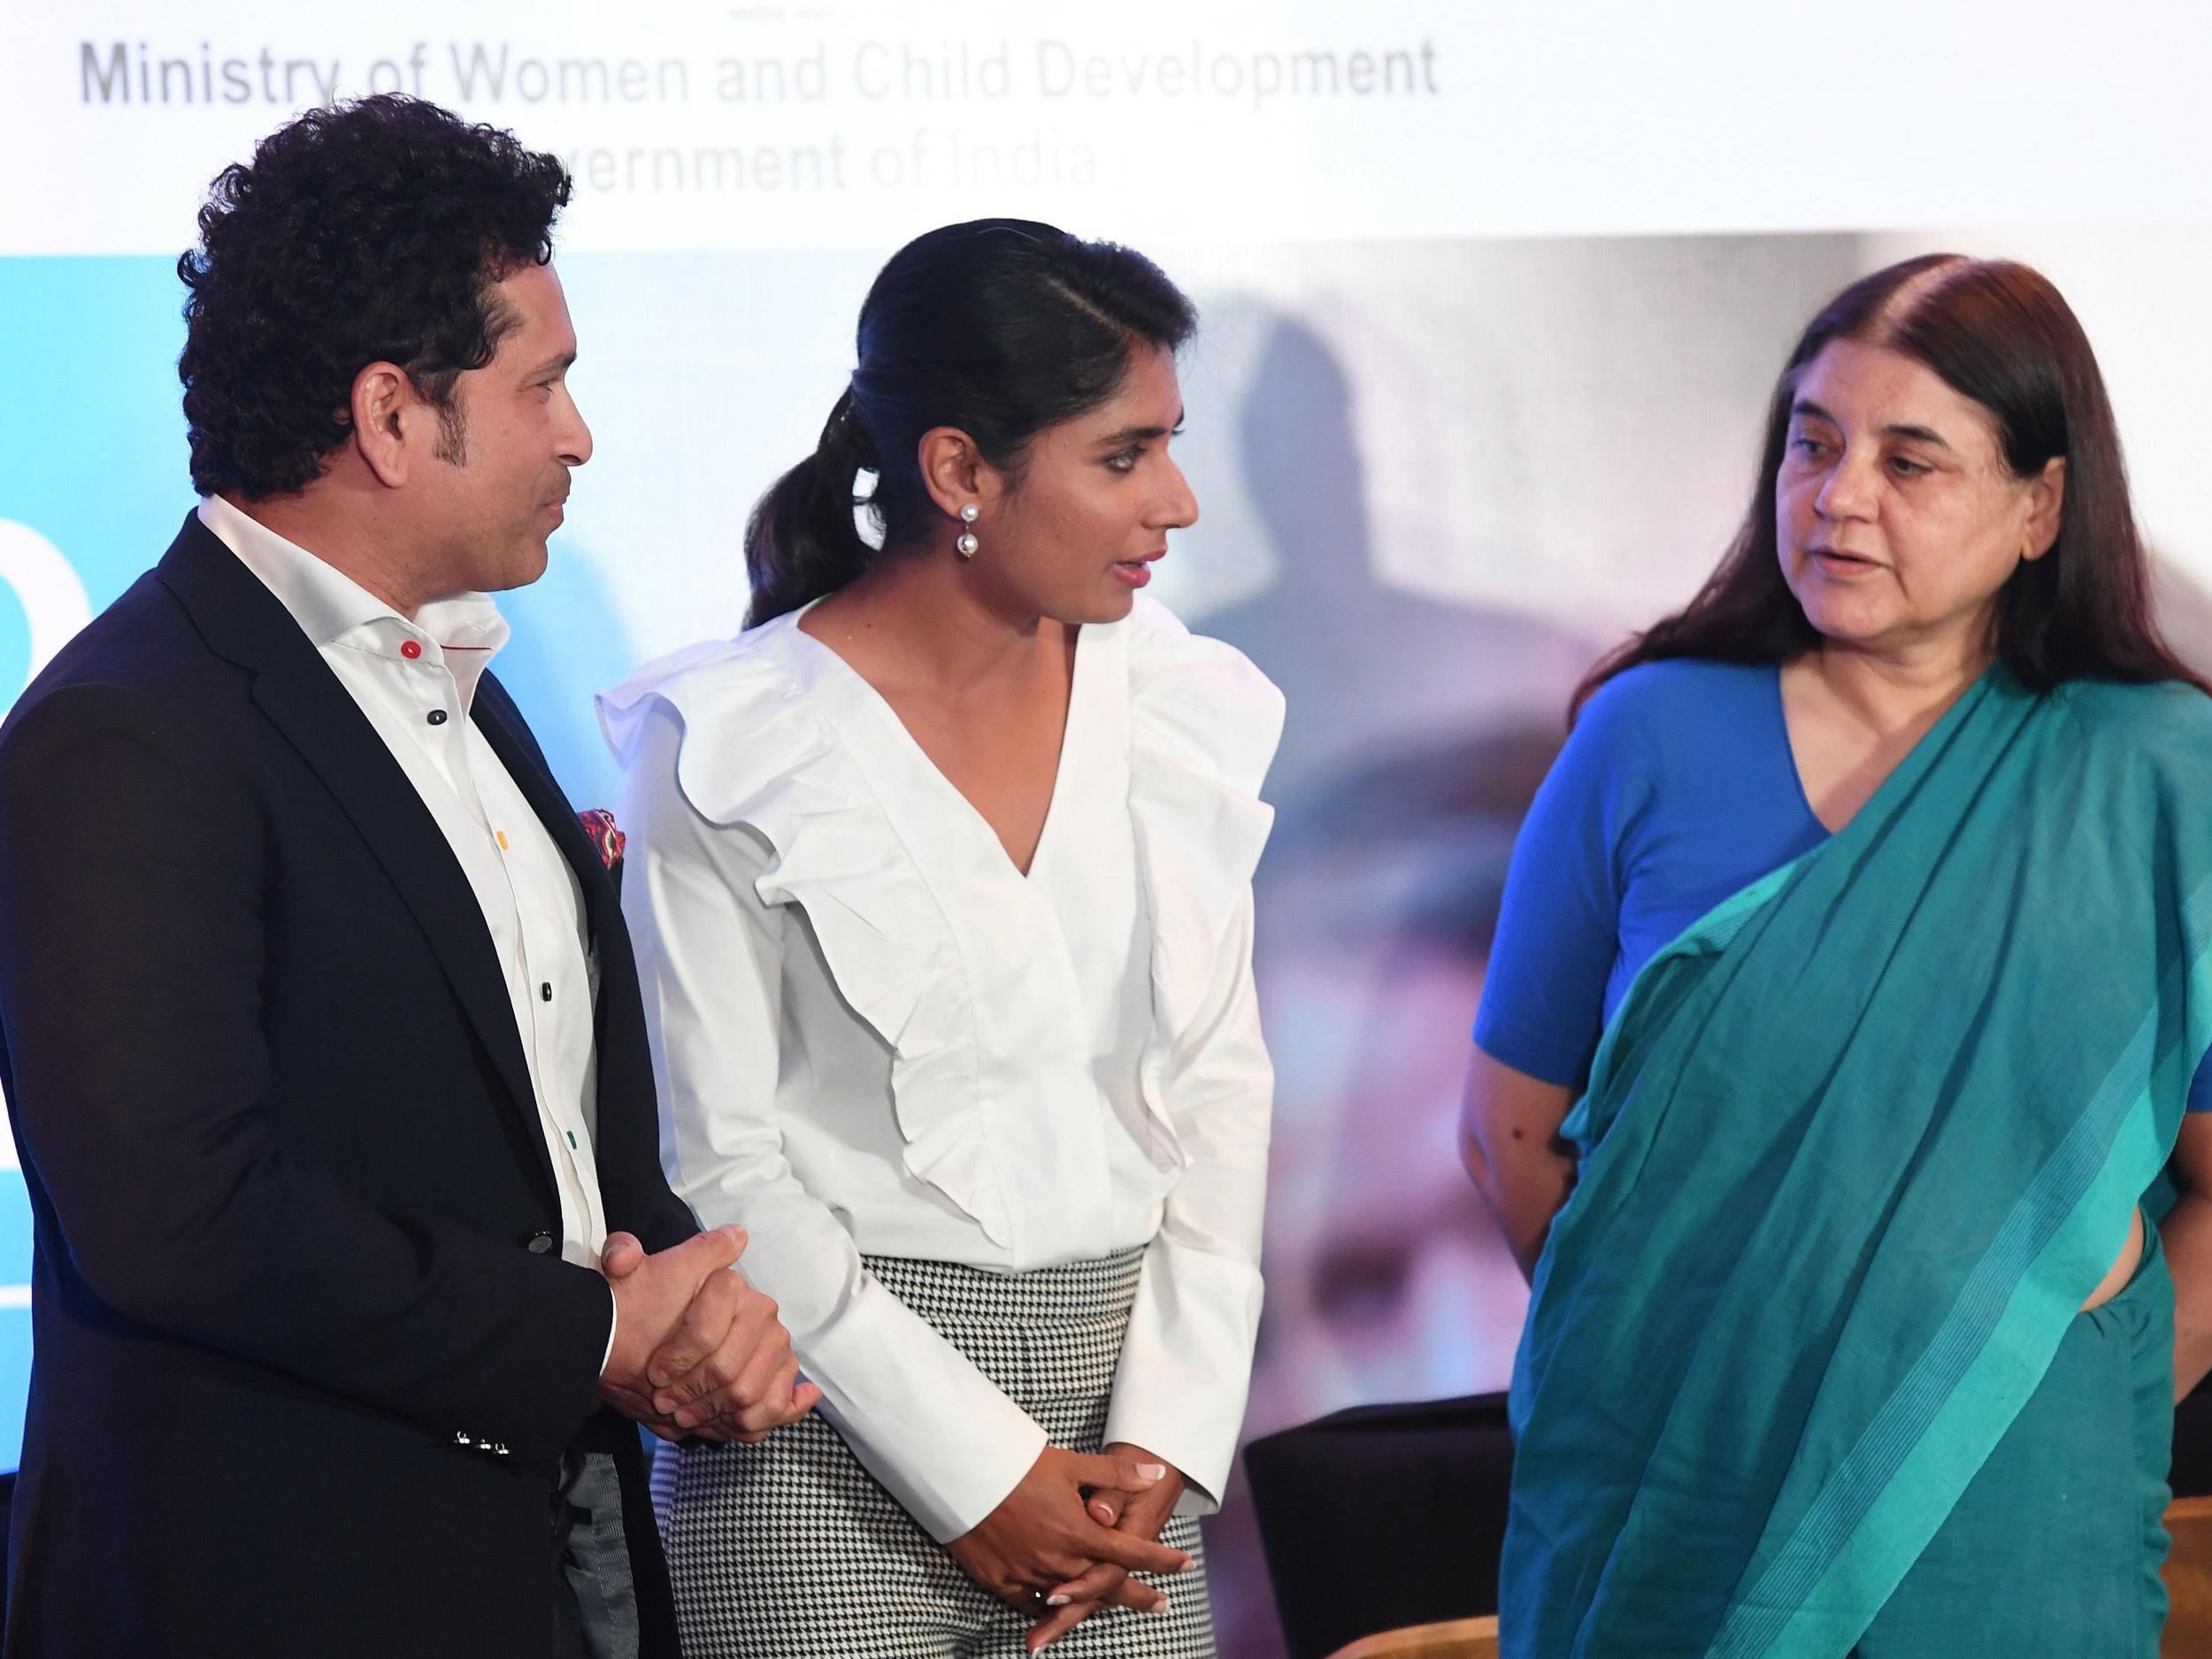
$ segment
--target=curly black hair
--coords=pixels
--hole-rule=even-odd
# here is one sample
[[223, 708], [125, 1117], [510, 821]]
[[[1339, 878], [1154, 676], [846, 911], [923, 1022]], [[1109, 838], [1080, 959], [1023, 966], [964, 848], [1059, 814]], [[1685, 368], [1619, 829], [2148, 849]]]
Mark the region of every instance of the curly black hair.
[[388, 94], [309, 111], [260, 142], [250, 163], [229, 165], [216, 179], [198, 218], [200, 242], [179, 258], [188, 339], [179, 362], [194, 484], [203, 495], [231, 491], [250, 501], [296, 492], [316, 479], [349, 430], [351, 384], [364, 365], [381, 359], [397, 364], [445, 419], [442, 439], [457, 449], [461, 434], [449, 418], [459, 373], [490, 362], [501, 335], [515, 324], [488, 290], [526, 262], [549, 262], [552, 224], [571, 195], [570, 175], [556, 157], [526, 150], [508, 132], [464, 121], [433, 103]]

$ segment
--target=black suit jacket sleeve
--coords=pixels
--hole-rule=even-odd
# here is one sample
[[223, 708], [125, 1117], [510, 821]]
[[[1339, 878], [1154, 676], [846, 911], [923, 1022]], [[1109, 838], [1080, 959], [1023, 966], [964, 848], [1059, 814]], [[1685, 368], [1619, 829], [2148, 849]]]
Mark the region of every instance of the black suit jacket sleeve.
[[0, 752], [0, 1013], [12, 1064], [17, 1134], [37, 1171], [75, 1267], [94, 1295], [129, 1320], [240, 1356], [444, 1432], [463, 1431], [539, 1457], [557, 1455], [591, 1410], [612, 1310], [600, 1275], [455, 1226], [384, 1213], [345, 1191], [332, 1172], [285, 1155], [266, 1111], [272, 1070], [258, 1017], [271, 847], [242, 757], [181, 737], [194, 722], [143, 691], [94, 683], [60, 687], [19, 715]]

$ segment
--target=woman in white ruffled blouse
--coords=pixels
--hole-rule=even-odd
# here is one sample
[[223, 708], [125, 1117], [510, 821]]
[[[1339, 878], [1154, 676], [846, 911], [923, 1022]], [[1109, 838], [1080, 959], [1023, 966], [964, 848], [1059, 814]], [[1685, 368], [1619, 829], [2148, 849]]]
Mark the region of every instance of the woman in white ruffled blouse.
[[[747, 632], [655, 663], [601, 702], [610, 739], [629, 769], [626, 900], [661, 1062], [672, 1177], [704, 1220], [749, 1229], [743, 1270], [777, 1302], [825, 1411], [755, 1446], [664, 1448], [655, 1484], [688, 1657], [1014, 1655], [1056, 1640], [1068, 1652], [1194, 1655], [1213, 1652], [1194, 1517], [1214, 1508], [1231, 1469], [1262, 1294], [1257, 1260], [1271, 1081], [1251, 981], [1252, 876], [1271, 817], [1256, 795], [1281, 727], [1280, 695], [1234, 649], [1194, 635], [1139, 591], [1196, 504], [1167, 447], [1182, 418], [1174, 355], [1194, 324], [1188, 301], [1141, 255], [1026, 221], [987, 220], [930, 233], [890, 260], [861, 311], [857, 365], [810, 456], [762, 500], [747, 531], [754, 595]], [[856, 475], [866, 472], [880, 553], [855, 527]]]

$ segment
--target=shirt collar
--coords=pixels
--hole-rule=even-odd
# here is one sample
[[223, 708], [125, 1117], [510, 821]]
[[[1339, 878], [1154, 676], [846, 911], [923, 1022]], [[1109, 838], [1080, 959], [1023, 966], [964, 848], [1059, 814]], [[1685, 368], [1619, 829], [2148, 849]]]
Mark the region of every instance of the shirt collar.
[[221, 496], [203, 497], [197, 509], [200, 520], [272, 592], [318, 649], [345, 648], [403, 663], [427, 662], [451, 673], [466, 710], [482, 672], [511, 634], [508, 625], [488, 595], [470, 592], [429, 602], [412, 622], [323, 559], [273, 531]]

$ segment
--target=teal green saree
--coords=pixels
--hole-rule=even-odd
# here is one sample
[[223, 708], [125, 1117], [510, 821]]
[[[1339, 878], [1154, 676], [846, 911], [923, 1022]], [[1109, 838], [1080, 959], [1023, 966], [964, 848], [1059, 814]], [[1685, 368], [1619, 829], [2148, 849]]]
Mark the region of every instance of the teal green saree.
[[[2133, 1212], [2171, 1150], [2195, 1066], [2212, 1044], [2212, 701], [2190, 688], [2080, 681], [2038, 696], [1994, 669], [1960, 700], [1840, 833], [1717, 907], [1646, 965], [1609, 1027], [1566, 1133], [1582, 1149], [1580, 1177], [1540, 1259], [1511, 1390], [1517, 1458], [1501, 1592], [1503, 1651], [1513, 1659], [1666, 1655], [1844, 1659], [1876, 1622], [2052, 1368], [2084, 1302], [2124, 1247]], [[2170, 1318], [2170, 1296], [2155, 1256], [2131, 1297]], [[2142, 1653], [2133, 1639], [2080, 1646], [2082, 1655]]]

